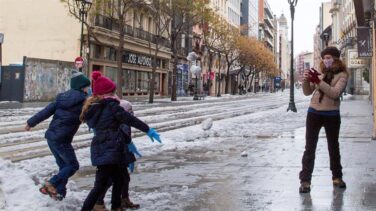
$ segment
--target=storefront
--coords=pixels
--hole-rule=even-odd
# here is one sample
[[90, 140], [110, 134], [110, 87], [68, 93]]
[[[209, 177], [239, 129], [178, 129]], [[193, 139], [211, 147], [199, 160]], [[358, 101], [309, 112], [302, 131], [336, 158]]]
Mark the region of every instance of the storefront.
[[[124, 96], [130, 96], [149, 95], [149, 89], [152, 77], [152, 58], [148, 55], [128, 51], [124, 51], [122, 57], [123, 64], [122, 75], [123, 75], [122, 82], [123, 86], [122, 88]], [[115, 49], [110, 47], [103, 47], [103, 49], [96, 55], [94, 51], [94, 57], [91, 62], [92, 70], [99, 70], [114, 81], [117, 82], [118, 74], [118, 70], [116, 62], [116, 55], [117, 53]], [[169, 60], [166, 58], [158, 58], [156, 62], [157, 64], [157, 68], [155, 78], [154, 95], [166, 95], [168, 67]], [[104, 57], [100, 56], [103, 51]]]

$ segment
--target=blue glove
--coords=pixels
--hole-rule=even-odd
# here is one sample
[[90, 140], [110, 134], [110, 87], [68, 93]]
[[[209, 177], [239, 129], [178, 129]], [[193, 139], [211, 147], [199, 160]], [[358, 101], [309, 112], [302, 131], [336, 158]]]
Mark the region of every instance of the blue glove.
[[134, 171], [135, 165], [134, 161], [133, 163], [128, 164], [128, 168], [131, 173], [135, 172]]
[[89, 97], [93, 95], [92, 90], [92, 89], [93, 88], [89, 87], [87, 92], [87, 96], [89, 96]]
[[154, 128], [150, 128], [147, 134], [150, 138], [152, 141], [153, 143], [154, 141], [154, 139], [158, 141], [160, 144], [161, 142], [160, 136]]
[[141, 155], [136, 147], [132, 141], [129, 145], [128, 143], [128, 148], [129, 152], [130, 152], [140, 157], [142, 157], [142, 155]]

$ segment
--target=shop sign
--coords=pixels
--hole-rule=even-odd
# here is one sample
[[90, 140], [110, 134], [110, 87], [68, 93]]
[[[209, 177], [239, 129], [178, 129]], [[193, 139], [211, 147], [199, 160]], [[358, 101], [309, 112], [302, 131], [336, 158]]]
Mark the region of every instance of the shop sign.
[[358, 53], [356, 49], [349, 49], [348, 52], [348, 67], [351, 68], [360, 68], [368, 65], [369, 63], [368, 59], [363, 59], [358, 57]]
[[372, 52], [371, 32], [371, 28], [369, 27], [358, 27], [357, 30], [357, 40], [358, 44], [357, 45], [358, 49], [358, 53], [359, 57], [372, 57], [373, 53]]
[[127, 53], [126, 55], [127, 57], [126, 62], [130, 64], [134, 64], [144, 66], [151, 67], [152, 65], [152, 58], [147, 56], [133, 53]]

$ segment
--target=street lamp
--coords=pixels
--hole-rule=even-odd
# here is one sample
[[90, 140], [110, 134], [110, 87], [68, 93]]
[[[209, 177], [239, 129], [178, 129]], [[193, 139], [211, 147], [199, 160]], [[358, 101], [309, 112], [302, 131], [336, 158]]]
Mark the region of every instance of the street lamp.
[[4, 34], [2, 33], [0, 33], [0, 84], [1, 86], [1, 81], [2, 77], [1, 79], [1, 73], [2, 59], [2, 44], [4, 40]]
[[328, 47], [329, 35], [326, 31], [324, 34], [323, 32], [323, 36], [325, 43], [325, 47]]
[[294, 100], [294, 73], [293, 66], [294, 58], [293, 60], [294, 54], [293, 50], [294, 44], [294, 34], [293, 32], [294, 26], [293, 24], [294, 20], [295, 6], [297, 5], [297, 1], [299, 0], [288, 0], [289, 5], [290, 3], [291, 21], [291, 56], [290, 75], [290, 100], [289, 105], [287, 111], [292, 110], [290, 111], [296, 112], [298, 112], [297, 111]]
[[[80, 47], [80, 57], [82, 57], [83, 47], [83, 33], [84, 23], [87, 17], [87, 14], [90, 9], [92, 5], [92, 0], [75, 0], [77, 8], [79, 8], [79, 12], [81, 24], [81, 30]], [[80, 72], [82, 72], [82, 68], [79, 68]]]
[[195, 78], [195, 85], [194, 96], [193, 100], [198, 100], [198, 78], [201, 74], [201, 67], [199, 66], [197, 66], [197, 62], [198, 56], [195, 52], [190, 52], [187, 57], [187, 60], [191, 62], [195, 62], [195, 64], [191, 66], [190, 70], [193, 76], [194, 74]]

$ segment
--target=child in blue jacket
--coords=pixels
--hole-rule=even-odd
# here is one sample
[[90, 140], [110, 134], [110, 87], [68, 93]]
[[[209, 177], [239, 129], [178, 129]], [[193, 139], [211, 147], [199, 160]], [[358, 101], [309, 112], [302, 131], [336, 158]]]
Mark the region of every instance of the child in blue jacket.
[[48, 145], [54, 157], [59, 168], [58, 173], [50, 178], [43, 186], [40, 190], [43, 194], [46, 194], [57, 200], [62, 200], [66, 195], [66, 185], [69, 179], [79, 168], [79, 164], [76, 157], [74, 149], [72, 145], [73, 136], [77, 131], [81, 123], [79, 119], [83, 104], [86, 98], [88, 90], [90, 86], [90, 80], [80, 72], [73, 70], [70, 82], [71, 89], [65, 92], [58, 94], [55, 101], [51, 103], [46, 107], [28, 120], [25, 129], [28, 131], [41, 122], [53, 115], [52, 120], [45, 134]]
[[126, 160], [124, 154], [125, 146], [130, 143], [130, 138], [122, 132], [121, 125], [126, 125], [134, 127], [142, 131], [147, 133], [149, 137], [153, 140], [155, 139], [160, 142], [159, 134], [152, 128], [140, 120], [124, 110], [120, 105], [119, 100], [113, 98], [116, 89], [116, 85], [112, 81], [106, 77], [102, 76], [100, 72], [95, 71], [92, 76], [93, 80], [93, 96], [89, 98], [85, 103], [80, 117], [81, 121], [86, 122], [90, 128], [96, 129], [91, 145], [91, 157], [92, 165], [97, 167], [96, 176], [94, 186], [85, 200], [82, 209], [84, 211], [91, 211], [101, 194], [105, 193], [108, 185], [112, 180], [113, 185], [111, 202], [112, 206], [112, 210], [121, 210], [121, 195], [126, 168]]

